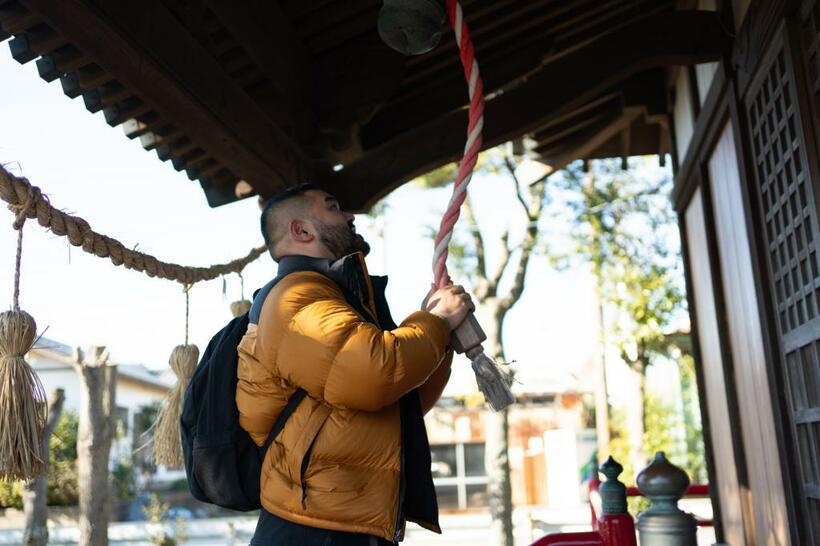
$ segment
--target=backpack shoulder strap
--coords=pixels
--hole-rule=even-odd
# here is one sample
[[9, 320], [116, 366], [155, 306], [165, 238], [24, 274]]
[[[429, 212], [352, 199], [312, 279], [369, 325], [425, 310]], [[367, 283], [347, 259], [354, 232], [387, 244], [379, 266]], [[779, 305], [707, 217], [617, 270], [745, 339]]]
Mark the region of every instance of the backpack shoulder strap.
[[267, 438], [264, 445], [264, 451], [266, 452], [278, 434], [280, 433], [286, 422], [307, 394], [305, 390], [299, 387], [291, 396], [286, 406], [278, 417]]

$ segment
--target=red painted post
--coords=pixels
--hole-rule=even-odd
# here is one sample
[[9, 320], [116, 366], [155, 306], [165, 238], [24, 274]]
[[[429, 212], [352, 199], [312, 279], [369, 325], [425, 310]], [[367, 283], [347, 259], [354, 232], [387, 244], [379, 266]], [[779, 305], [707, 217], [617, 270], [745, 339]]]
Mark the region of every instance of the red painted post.
[[598, 530], [603, 540], [604, 546], [637, 546], [635, 525], [631, 516], [628, 514], [606, 515], [601, 515], [598, 521]]
[[617, 479], [623, 470], [622, 466], [611, 457], [601, 465], [599, 471], [606, 476], [607, 480], [599, 485], [598, 490], [601, 496], [602, 507], [601, 514], [598, 519], [598, 530], [605, 546], [637, 546], [635, 524], [627, 509], [626, 494], [626, 486]]

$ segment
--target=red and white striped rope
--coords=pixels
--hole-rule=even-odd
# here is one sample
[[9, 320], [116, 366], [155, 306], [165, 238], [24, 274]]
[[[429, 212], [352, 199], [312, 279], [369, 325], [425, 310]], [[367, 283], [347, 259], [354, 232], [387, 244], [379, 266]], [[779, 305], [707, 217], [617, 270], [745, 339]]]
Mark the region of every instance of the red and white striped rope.
[[436, 239], [433, 261], [434, 280], [436, 288], [441, 288], [450, 282], [446, 264], [448, 253], [448, 246], [452, 237], [453, 229], [460, 215], [460, 208], [466, 197], [466, 191], [474, 170], [482, 144], [483, 114], [484, 108], [483, 83], [480, 77], [478, 64], [475, 58], [474, 51], [460, 3], [456, 0], [446, 0], [446, 7], [449, 19], [455, 33], [466, 80], [468, 85], [470, 103], [466, 142], [463, 156], [457, 171], [452, 195], [445, 213], [442, 219]]

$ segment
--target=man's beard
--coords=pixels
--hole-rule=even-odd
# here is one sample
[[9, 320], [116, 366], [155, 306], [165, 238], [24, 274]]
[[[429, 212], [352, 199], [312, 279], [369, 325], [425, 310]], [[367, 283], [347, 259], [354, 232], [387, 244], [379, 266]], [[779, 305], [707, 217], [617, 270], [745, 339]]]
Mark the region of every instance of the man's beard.
[[360, 251], [366, 256], [370, 250], [370, 245], [365, 241], [363, 237], [355, 232], [351, 226], [345, 225], [333, 226], [314, 220], [314, 223], [318, 230], [320, 240], [333, 255], [335, 259]]

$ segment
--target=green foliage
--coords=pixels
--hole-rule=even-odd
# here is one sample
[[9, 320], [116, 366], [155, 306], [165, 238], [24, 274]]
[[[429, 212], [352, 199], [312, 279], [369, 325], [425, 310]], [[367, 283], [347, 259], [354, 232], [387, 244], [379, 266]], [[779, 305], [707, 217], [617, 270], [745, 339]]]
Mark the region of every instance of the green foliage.
[[625, 362], [642, 374], [654, 355], [667, 355], [669, 351], [668, 330], [673, 320], [685, 307], [678, 237], [674, 212], [668, 198], [672, 183], [668, 176], [655, 181], [638, 178], [634, 169], [620, 170], [620, 160], [592, 161], [590, 173], [583, 173], [580, 163], [573, 164], [553, 183], [560, 197], [556, 201], [560, 208], [556, 213], [563, 215], [572, 227], [570, 238], [573, 244], [568, 254], [554, 257], [557, 263], [579, 261], [589, 263], [596, 278], [601, 302], [617, 311], [618, 321], [612, 321], [612, 331], [608, 335], [618, 348]]
[[77, 439], [79, 424], [79, 419], [78, 414], [74, 411], [69, 410], [62, 412], [57, 422], [50, 440], [50, 453], [53, 460], [69, 460], [74, 461], [77, 457]]
[[22, 493], [23, 491], [21, 482], [1, 480], [0, 483], [0, 508], [11, 508], [22, 509], [23, 507]]
[[679, 463], [679, 450], [673, 434], [678, 427], [677, 413], [674, 407], [653, 393], [646, 393], [644, 401], [644, 409], [646, 417], [646, 431], [644, 432], [643, 443], [645, 449], [650, 455], [660, 451], [665, 452], [669, 458]]
[[77, 468], [77, 439], [79, 420], [77, 413], [73, 411], [64, 411], [57, 422], [54, 432], [50, 439], [50, 466], [48, 476], [48, 485], [47, 504], [57, 506], [69, 506], [76, 505], [79, 498]]
[[135, 471], [133, 460], [122, 458], [117, 463], [112, 470], [110, 479], [115, 497], [120, 500], [132, 500], [136, 494]]
[[[49, 471], [47, 481], [47, 504], [55, 506], [69, 506], [76, 505], [78, 501], [77, 466], [76, 467], [77, 452], [78, 414], [72, 411], [65, 411], [61, 415], [49, 440]], [[23, 508], [22, 496], [23, 488], [22, 482], [14, 482], [0, 481], [0, 508]]]
[[634, 484], [636, 473], [631, 461], [630, 454], [630, 433], [627, 421], [627, 413], [624, 408], [612, 407], [610, 410], [610, 426], [611, 436], [609, 448], [610, 448], [610, 455], [623, 466], [624, 470], [620, 477], [621, 481], [628, 485]]
[[686, 459], [684, 467], [687, 471], [693, 483], [708, 483], [708, 477], [705, 459], [705, 449], [699, 407], [699, 399], [695, 371], [694, 360], [690, 354], [684, 354], [680, 360], [680, 370], [682, 382], [683, 410], [686, 450]]
[[160, 405], [160, 402], [155, 402], [151, 404], [142, 406], [134, 413], [134, 422], [133, 433], [134, 443], [137, 447], [133, 455], [133, 463], [136, 470], [142, 474], [153, 474], [156, 470], [156, 466], [151, 455], [151, 448], [142, 448], [151, 441], [152, 426], [155, 422]]
[[157, 546], [176, 546], [182, 543], [186, 540], [186, 529], [185, 522], [180, 519], [174, 521], [172, 527], [173, 531], [169, 534], [163, 524], [165, 523], [170, 505], [161, 501], [158, 495], [152, 493], [150, 502], [143, 510], [148, 521], [153, 524], [156, 524], [157, 530], [150, 538], [152, 545]]

